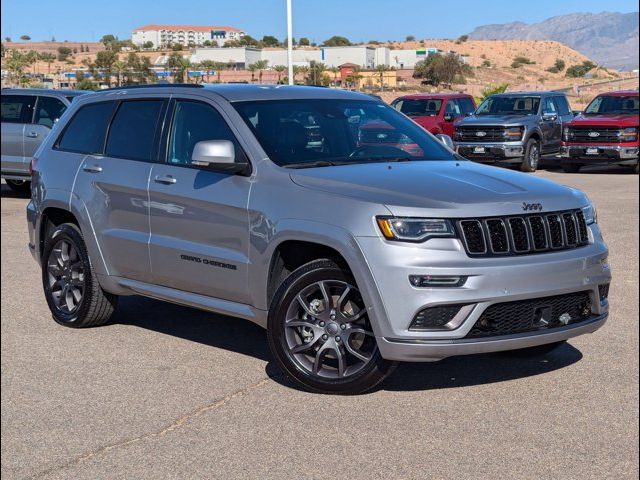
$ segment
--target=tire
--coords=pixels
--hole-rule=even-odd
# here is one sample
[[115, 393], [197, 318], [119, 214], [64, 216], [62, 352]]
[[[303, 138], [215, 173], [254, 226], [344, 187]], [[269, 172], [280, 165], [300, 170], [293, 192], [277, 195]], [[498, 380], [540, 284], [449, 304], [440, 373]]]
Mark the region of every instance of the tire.
[[92, 327], [102, 325], [110, 319], [116, 307], [118, 297], [103, 291], [98, 282], [90, 261], [81, 232], [77, 226], [68, 222], [51, 229], [45, 243], [42, 259], [42, 281], [46, 300], [55, 321], [64, 326], [74, 328]]
[[543, 356], [555, 350], [565, 344], [566, 344], [566, 340], [532, 347], [502, 352], [504, 355], [517, 358], [533, 358]]
[[561, 165], [562, 170], [566, 173], [578, 173], [583, 165], [576, 163], [562, 162]]
[[31, 188], [30, 181], [26, 180], [17, 180], [5, 179], [6, 183], [11, 190], [22, 195], [26, 195], [30, 194]]
[[520, 167], [521, 171], [530, 173], [536, 171], [538, 167], [540, 160], [540, 146], [538, 141], [534, 139], [529, 139], [526, 144], [525, 149], [525, 155], [523, 159], [522, 163]]
[[[267, 334], [270, 349], [280, 368], [293, 383], [306, 390], [318, 393], [341, 394], [357, 394], [365, 392], [380, 384], [395, 368], [397, 364], [383, 359], [380, 355], [362, 299], [350, 272], [330, 259], [319, 259], [303, 265], [286, 278], [274, 295], [269, 312]], [[331, 308], [326, 308], [327, 303], [331, 303]]]

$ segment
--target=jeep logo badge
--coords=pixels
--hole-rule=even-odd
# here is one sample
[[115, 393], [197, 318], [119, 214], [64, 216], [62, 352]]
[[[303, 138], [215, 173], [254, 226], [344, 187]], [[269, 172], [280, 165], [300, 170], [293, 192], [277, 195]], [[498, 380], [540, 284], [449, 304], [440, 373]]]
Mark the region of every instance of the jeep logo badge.
[[588, 133], [588, 135], [589, 137], [596, 138], [600, 136], [600, 133], [596, 131], [592, 131]]
[[529, 203], [523, 202], [522, 207], [523, 211], [542, 211], [543, 207], [541, 203]]
[[487, 135], [487, 133], [483, 131], [477, 131], [476, 134], [477, 137], [483, 137]]

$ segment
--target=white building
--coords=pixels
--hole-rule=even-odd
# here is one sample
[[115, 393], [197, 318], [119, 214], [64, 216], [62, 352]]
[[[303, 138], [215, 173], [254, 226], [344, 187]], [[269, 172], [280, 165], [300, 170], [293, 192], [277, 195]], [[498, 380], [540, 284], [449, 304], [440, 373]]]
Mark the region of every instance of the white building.
[[234, 27], [224, 26], [206, 26], [184, 25], [162, 25], [152, 24], [137, 28], [132, 33], [132, 42], [137, 45], [142, 45], [148, 42], [152, 43], [154, 48], [163, 47], [173, 44], [180, 44], [184, 46], [197, 46], [202, 45], [207, 41], [211, 42], [220, 46], [224, 45], [227, 41], [239, 39], [247, 33]]
[[261, 50], [253, 47], [231, 47], [227, 48], [197, 48], [193, 50], [190, 60], [193, 63], [199, 63], [203, 61], [211, 61], [223, 63], [233, 68], [240, 69], [246, 69], [246, 67], [262, 59]]
[[321, 55], [321, 62], [325, 63], [328, 67], [337, 67], [343, 64], [348, 63], [357, 65], [364, 69], [374, 68], [376, 63], [376, 48], [365, 46], [345, 46], [343, 47], [323, 47], [320, 49]]

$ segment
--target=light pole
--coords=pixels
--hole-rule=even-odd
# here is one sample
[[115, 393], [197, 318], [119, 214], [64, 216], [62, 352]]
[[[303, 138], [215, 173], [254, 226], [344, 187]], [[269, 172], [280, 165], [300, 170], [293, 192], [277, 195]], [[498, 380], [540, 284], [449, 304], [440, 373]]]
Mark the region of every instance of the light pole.
[[286, 0], [287, 8], [287, 49], [288, 71], [288, 85], [294, 85], [293, 70], [293, 44], [292, 17], [292, 0]]

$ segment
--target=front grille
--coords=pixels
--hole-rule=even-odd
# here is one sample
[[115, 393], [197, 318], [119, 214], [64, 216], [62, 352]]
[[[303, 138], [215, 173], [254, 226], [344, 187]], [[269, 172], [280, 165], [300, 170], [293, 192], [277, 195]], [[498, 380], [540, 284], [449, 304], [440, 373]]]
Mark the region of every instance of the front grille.
[[620, 127], [568, 127], [568, 139], [570, 142], [589, 143], [620, 143]]
[[467, 253], [472, 256], [490, 256], [513, 255], [539, 253], [548, 251], [574, 248], [589, 244], [588, 230], [582, 210], [573, 210], [563, 212], [506, 217], [473, 219], [464, 219], [457, 222], [458, 231], [462, 239]]
[[592, 316], [590, 295], [587, 291], [525, 300], [500, 303], [489, 306], [482, 314], [465, 338], [488, 337], [546, 330], [577, 323], [588, 319]]
[[486, 126], [460, 127], [456, 127], [456, 137], [457, 141], [466, 142], [505, 142], [505, 127]]

